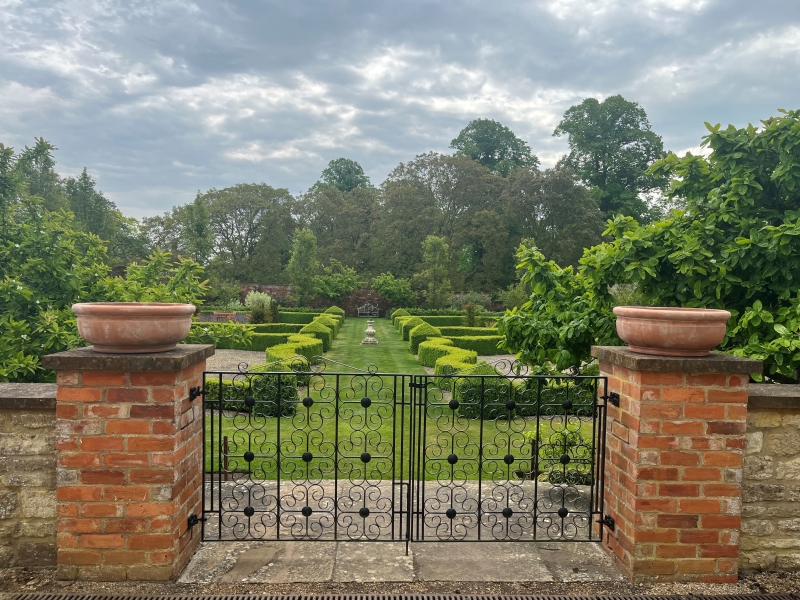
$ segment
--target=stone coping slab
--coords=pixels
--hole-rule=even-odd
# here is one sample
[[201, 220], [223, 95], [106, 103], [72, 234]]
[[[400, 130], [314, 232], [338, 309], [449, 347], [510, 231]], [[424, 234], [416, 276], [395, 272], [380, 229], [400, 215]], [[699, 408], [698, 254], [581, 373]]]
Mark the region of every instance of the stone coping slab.
[[214, 355], [214, 345], [178, 345], [174, 351], [155, 353], [131, 354], [115, 354], [96, 352], [91, 346], [49, 355], [43, 357], [42, 362], [44, 368], [60, 371], [105, 371], [128, 372], [178, 371], [194, 365]]
[[800, 385], [770, 384], [750, 384], [748, 390], [749, 394], [748, 403], [748, 408], [767, 408], [790, 409], [800, 409]]
[[54, 410], [56, 405], [56, 384], [46, 383], [0, 383], [0, 409], [13, 410]]
[[763, 363], [757, 360], [715, 352], [711, 352], [708, 357], [678, 357], [656, 356], [635, 353], [626, 346], [592, 346], [590, 355], [602, 361], [621, 366], [635, 371], [699, 373], [732, 373], [739, 374], [762, 373]]

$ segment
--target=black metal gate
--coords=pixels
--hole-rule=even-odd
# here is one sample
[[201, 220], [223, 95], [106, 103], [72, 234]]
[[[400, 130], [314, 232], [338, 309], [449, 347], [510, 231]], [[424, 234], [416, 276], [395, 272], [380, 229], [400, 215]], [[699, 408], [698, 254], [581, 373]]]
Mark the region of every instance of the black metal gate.
[[448, 375], [401, 375], [345, 368], [329, 373], [323, 360], [301, 363], [291, 370], [263, 372], [205, 372], [203, 389], [193, 395], [202, 396], [204, 420], [203, 450], [204, 474], [202, 527], [204, 540], [306, 540], [431, 541], [534, 540], [585, 541], [599, 540], [603, 524], [614, 526], [603, 514], [603, 466], [605, 451], [607, 380], [599, 376], [528, 376], [522, 367], [506, 364], [502, 375], [495, 372], [496, 365]]

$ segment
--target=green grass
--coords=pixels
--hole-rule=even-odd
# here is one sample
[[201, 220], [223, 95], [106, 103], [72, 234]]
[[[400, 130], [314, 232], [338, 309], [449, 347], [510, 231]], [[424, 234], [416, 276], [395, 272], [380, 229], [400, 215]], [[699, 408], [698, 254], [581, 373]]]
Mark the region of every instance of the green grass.
[[[409, 473], [412, 423], [410, 377], [363, 375], [330, 362], [322, 374], [313, 376], [308, 386], [297, 389], [296, 414], [291, 418], [258, 417], [260, 399], [256, 398], [255, 414], [206, 411], [206, 470], [213, 462], [217, 472], [222, 461], [221, 437], [228, 436], [229, 470], [249, 471], [253, 479], [274, 480], [278, 478], [277, 459], [280, 452], [280, 478], [305, 480], [345, 478], [393, 479]], [[526, 471], [530, 468], [531, 445], [524, 436], [538, 430], [539, 440], [546, 439], [561, 427], [559, 422], [543, 416], [538, 419], [511, 418], [499, 403], [493, 419], [466, 419], [448, 408], [449, 394], [429, 386], [425, 420], [415, 424], [415, 436], [424, 437], [426, 464], [424, 479], [433, 480], [440, 476], [460, 479], [513, 478], [515, 469]], [[346, 320], [326, 358], [360, 369], [375, 365], [378, 373], [426, 374], [388, 320], [375, 319], [375, 330], [379, 345], [361, 345], [367, 319], [350, 318]], [[585, 421], [572, 421], [582, 440], [592, 440], [592, 423]], [[451, 453], [459, 456], [459, 462], [451, 466], [446, 460]], [[246, 451], [254, 452], [254, 460], [248, 464], [242, 457]], [[509, 466], [502, 459], [509, 453], [515, 457]], [[302, 401], [307, 396], [314, 401], [310, 407], [303, 406]], [[361, 405], [362, 398], [370, 398], [371, 404], [368, 409]], [[367, 464], [360, 459], [365, 451], [372, 456]], [[314, 457], [306, 463], [301, 456], [308, 451]]]

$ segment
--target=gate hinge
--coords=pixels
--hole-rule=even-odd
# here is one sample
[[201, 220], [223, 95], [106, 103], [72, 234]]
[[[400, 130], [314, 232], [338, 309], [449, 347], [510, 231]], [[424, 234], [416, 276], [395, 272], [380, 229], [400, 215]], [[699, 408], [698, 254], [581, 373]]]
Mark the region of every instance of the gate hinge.
[[615, 522], [613, 517], [609, 515], [605, 515], [602, 519], [598, 519], [597, 522], [609, 528], [609, 530], [614, 531], [615, 529]]
[[206, 391], [200, 387], [196, 386], [189, 389], [189, 402], [193, 401], [197, 398], [205, 395]]
[[208, 519], [204, 518], [200, 518], [195, 514], [191, 514], [188, 518], [188, 529], [192, 528], [200, 522], [204, 522]]
[[608, 403], [614, 406], [619, 407], [620, 403], [620, 397], [619, 393], [615, 392], [610, 392], [609, 394], [601, 396], [602, 399]]
[[415, 389], [425, 389], [428, 384], [429, 386], [429, 382], [420, 383], [414, 382], [410, 382], [408, 387]]

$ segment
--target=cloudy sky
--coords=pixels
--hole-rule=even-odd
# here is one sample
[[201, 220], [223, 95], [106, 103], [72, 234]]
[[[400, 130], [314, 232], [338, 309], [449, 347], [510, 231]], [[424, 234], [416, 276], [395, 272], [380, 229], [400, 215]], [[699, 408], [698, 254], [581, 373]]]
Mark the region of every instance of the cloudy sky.
[[196, 191], [244, 182], [264, 182], [298, 193], [313, 184], [328, 161], [341, 156], [359, 161], [376, 184], [398, 163], [430, 150], [447, 152], [450, 140], [473, 118], [493, 118], [512, 128], [549, 167], [565, 152], [566, 141], [551, 134], [566, 109], [589, 95], [600, 98], [619, 93], [642, 104], [668, 149], [697, 151], [706, 121], [741, 126], [774, 115], [778, 108], [800, 108], [800, 2], [796, 0], [327, 0], [197, 0], [0, 0], [0, 141], [19, 149], [39, 135], [55, 144], [61, 174], [76, 174], [86, 165], [101, 189], [129, 216], [153, 215], [192, 200]]

